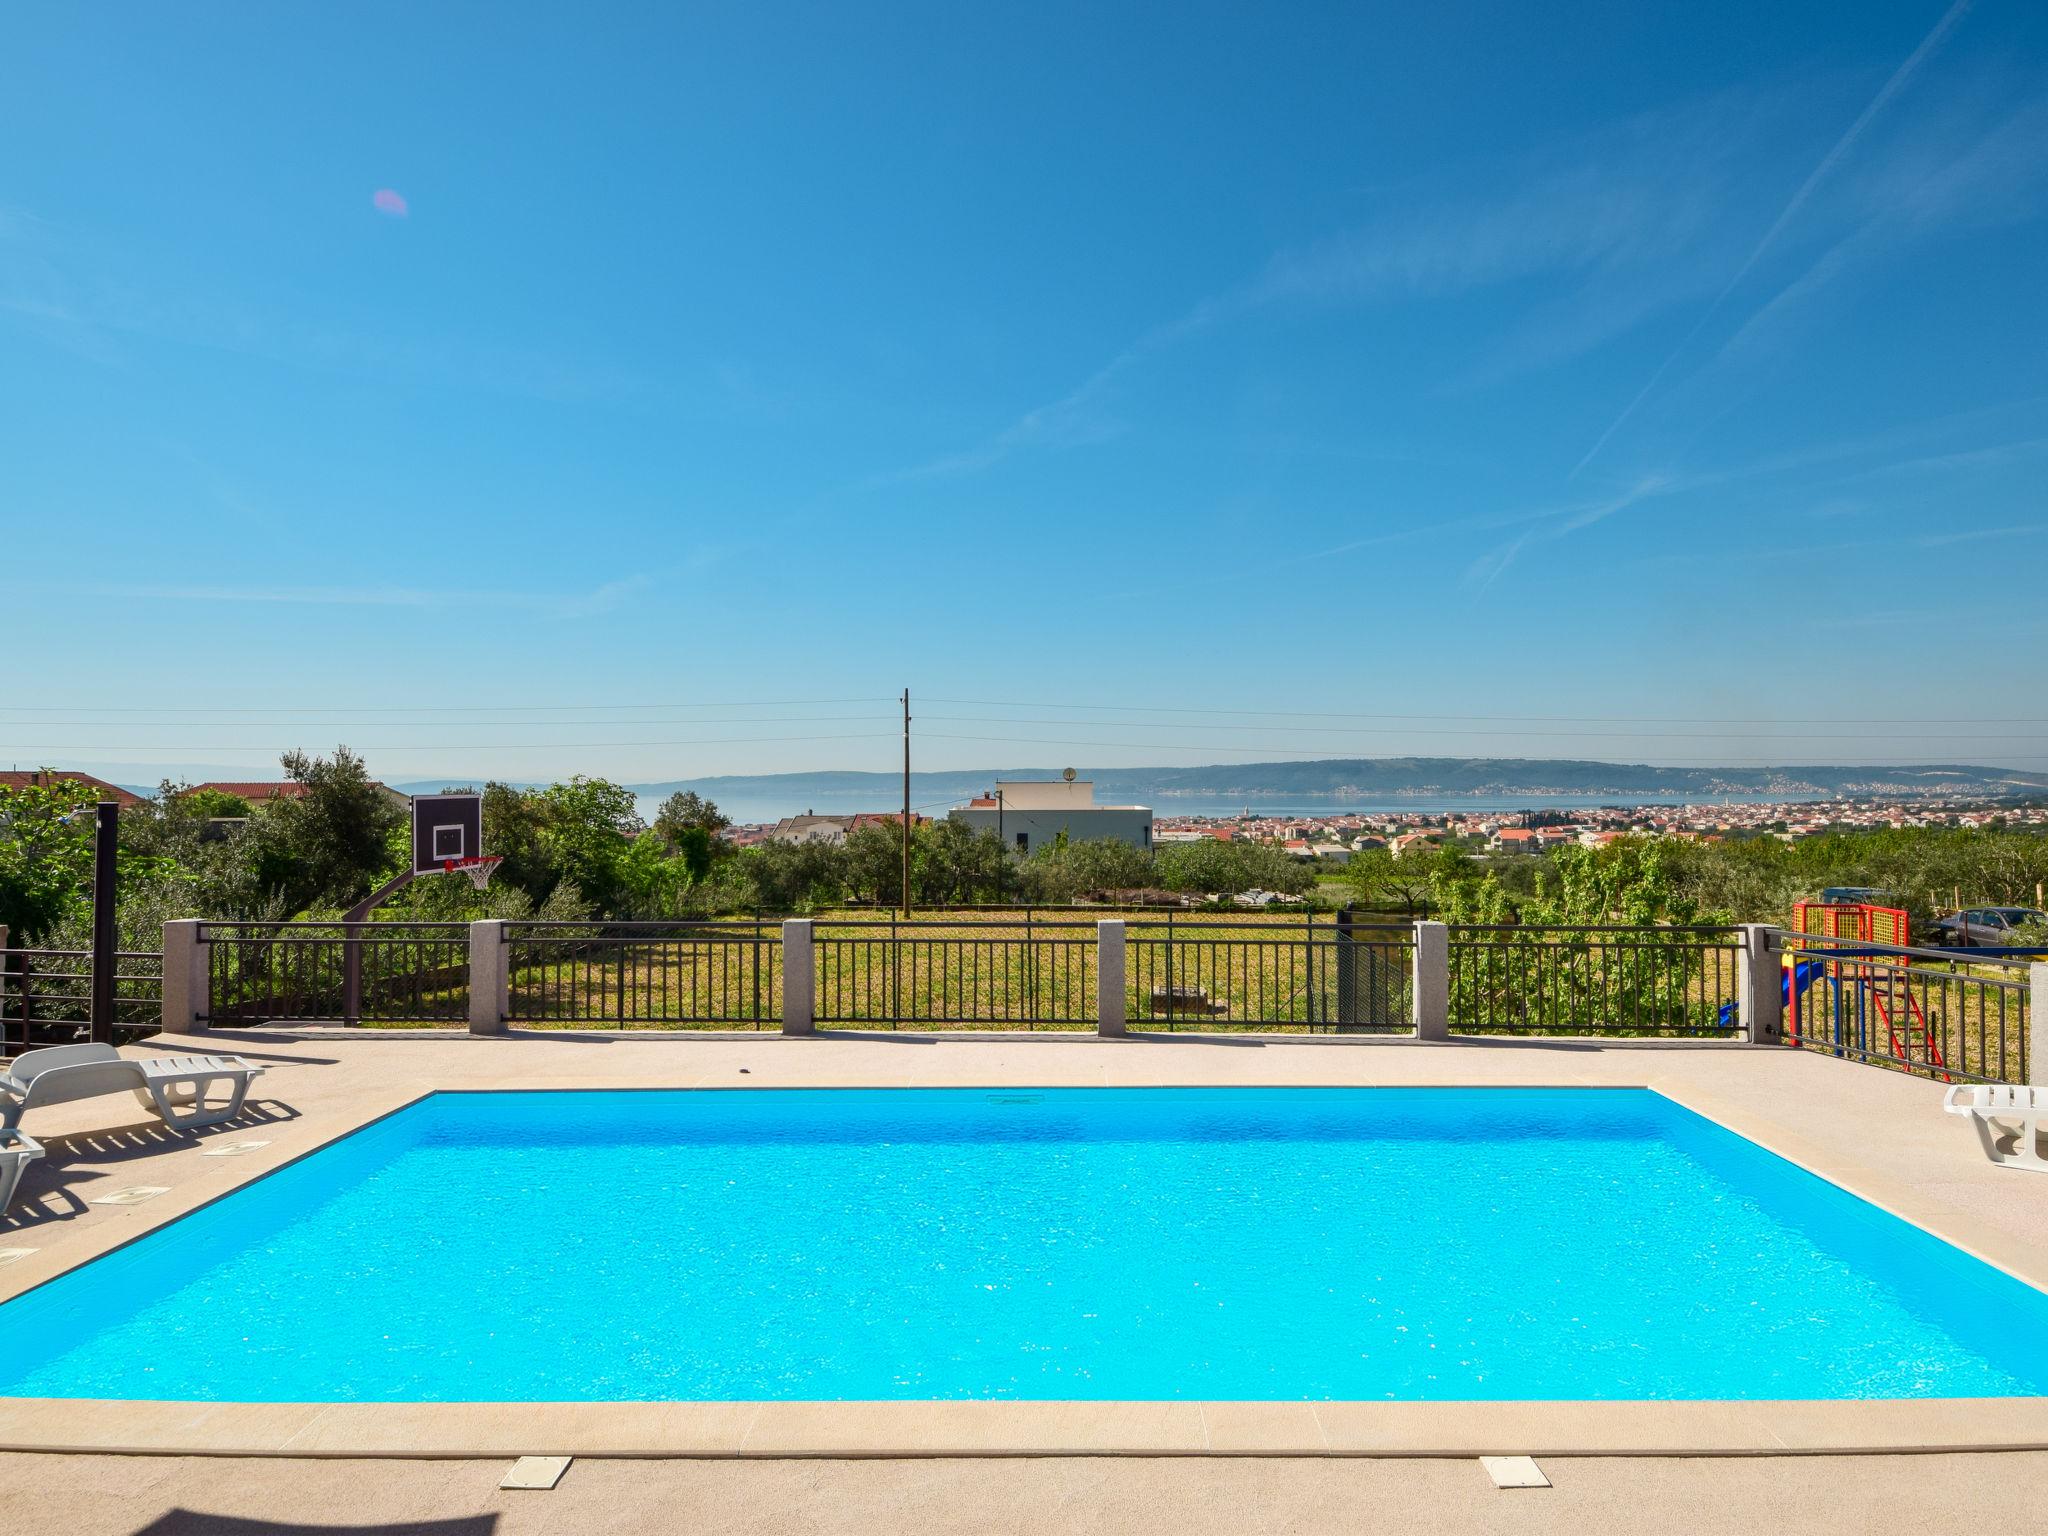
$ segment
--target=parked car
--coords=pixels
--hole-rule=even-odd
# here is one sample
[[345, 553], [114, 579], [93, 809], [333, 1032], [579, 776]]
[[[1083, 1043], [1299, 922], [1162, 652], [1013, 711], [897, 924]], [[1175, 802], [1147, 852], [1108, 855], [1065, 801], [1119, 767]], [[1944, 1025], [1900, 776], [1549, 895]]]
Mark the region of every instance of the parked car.
[[[2022, 907], [1983, 907], [1963, 910], [1935, 921], [1932, 926], [1939, 935], [1938, 944], [1962, 947], [2008, 947], [2027, 942], [2034, 933], [2048, 927], [2048, 912]], [[2016, 935], [2014, 930], [2028, 930], [2024, 935]]]

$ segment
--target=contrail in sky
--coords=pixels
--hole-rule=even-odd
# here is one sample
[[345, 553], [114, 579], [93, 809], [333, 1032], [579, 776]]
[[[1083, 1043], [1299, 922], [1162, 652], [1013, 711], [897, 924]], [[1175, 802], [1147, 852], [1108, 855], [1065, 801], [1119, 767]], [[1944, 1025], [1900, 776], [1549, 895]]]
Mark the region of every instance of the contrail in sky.
[[1722, 290], [1635, 397], [1566, 476], [1568, 484], [1599, 454], [1608, 441], [1633, 415], [1794, 218], [1822, 182], [1853, 147], [1873, 120], [1888, 107], [1926, 60], [1939, 49], [1971, 5], [1972, 0], [1957, 0], [1889, 79], [1804, 181]]

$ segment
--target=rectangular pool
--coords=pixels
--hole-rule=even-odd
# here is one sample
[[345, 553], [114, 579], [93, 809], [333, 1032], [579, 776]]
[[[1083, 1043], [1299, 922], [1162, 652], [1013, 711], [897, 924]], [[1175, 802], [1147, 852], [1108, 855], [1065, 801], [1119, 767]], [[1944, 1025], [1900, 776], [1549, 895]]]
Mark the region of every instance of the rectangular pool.
[[2040, 1395], [2048, 1384], [2048, 1297], [1646, 1089], [1161, 1088], [518, 1092], [437, 1094], [0, 1307], [0, 1395], [312, 1402], [809, 1399], [1760, 1399]]

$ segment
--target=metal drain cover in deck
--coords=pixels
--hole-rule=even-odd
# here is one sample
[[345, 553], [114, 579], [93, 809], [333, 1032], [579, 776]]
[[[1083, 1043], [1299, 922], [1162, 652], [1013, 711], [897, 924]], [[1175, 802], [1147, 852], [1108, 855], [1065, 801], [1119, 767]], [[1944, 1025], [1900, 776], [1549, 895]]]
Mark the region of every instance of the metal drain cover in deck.
[[1549, 1488], [1551, 1484], [1533, 1458], [1525, 1456], [1483, 1456], [1478, 1459], [1496, 1487], [1502, 1489], [1531, 1488]]
[[169, 1192], [169, 1186], [138, 1186], [116, 1191], [91, 1199], [88, 1203], [102, 1205], [131, 1205], [143, 1202]]
[[229, 1157], [242, 1155], [262, 1149], [270, 1145], [270, 1141], [262, 1139], [254, 1139], [232, 1142], [208, 1148], [201, 1155], [209, 1157]]
[[556, 1486], [570, 1464], [572, 1458], [564, 1456], [524, 1456], [517, 1459], [501, 1482], [500, 1489], [549, 1490]]

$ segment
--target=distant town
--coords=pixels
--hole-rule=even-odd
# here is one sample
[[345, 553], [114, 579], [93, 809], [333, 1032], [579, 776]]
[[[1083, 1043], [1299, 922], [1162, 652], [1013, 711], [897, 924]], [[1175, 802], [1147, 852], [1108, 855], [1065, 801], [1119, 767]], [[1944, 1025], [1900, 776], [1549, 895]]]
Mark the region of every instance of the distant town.
[[1424, 844], [1455, 842], [1496, 852], [1534, 852], [1568, 844], [1598, 846], [1628, 836], [1707, 841], [1764, 836], [1791, 841], [1832, 831], [1917, 827], [2048, 826], [2048, 804], [2013, 805], [1979, 800], [1844, 800], [1766, 803], [1579, 807], [1510, 813], [1447, 812], [1431, 814], [1386, 812], [1283, 816], [1177, 816], [1156, 819], [1152, 835], [1155, 846], [1203, 839], [1246, 839], [1275, 844], [1300, 857], [1343, 863], [1355, 852], [1385, 847], [1397, 858]]
[[[1149, 849], [1207, 840], [1266, 843], [1304, 860], [1340, 865], [1359, 852], [1384, 848], [1398, 858], [1425, 845], [1454, 843], [1476, 852], [1538, 852], [1569, 844], [1597, 847], [1627, 836], [1703, 841], [1767, 837], [1791, 841], [1832, 831], [2003, 826], [2048, 828], [2048, 801], [2020, 803], [1975, 797], [1801, 799], [1773, 802], [1583, 806], [1504, 811], [1266, 813], [1247, 808], [1237, 815], [1156, 815], [1148, 806], [1097, 806], [1088, 781], [1058, 783], [1007, 780], [948, 813], [952, 818], [995, 833], [1021, 853], [1028, 853], [1063, 830], [1070, 839], [1111, 838]], [[767, 842], [838, 844], [866, 823], [900, 823], [899, 811], [834, 815], [806, 814], [726, 828], [725, 839], [741, 847]]]

